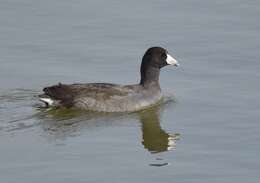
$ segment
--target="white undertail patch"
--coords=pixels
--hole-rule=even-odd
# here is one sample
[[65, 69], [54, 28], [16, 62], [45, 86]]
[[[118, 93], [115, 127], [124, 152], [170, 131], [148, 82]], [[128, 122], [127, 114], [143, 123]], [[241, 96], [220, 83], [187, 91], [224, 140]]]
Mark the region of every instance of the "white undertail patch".
[[40, 102], [41, 101], [45, 103], [50, 106], [54, 104], [54, 101], [52, 99], [48, 98], [40, 98]]

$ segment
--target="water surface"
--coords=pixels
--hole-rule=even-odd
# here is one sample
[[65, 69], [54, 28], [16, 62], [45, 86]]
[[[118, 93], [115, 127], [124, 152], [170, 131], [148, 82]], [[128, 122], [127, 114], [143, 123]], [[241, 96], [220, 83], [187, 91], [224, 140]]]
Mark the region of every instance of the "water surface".
[[[259, 91], [260, 69], [260, 38], [259, 33], [260, 25], [259, 21], [260, 1], [245, 1], [225, 0], [220, 2], [206, 1], [172, 1], [168, 0], [158, 1], [81, 1], [0, 0], [0, 17], [0, 172], [1, 182], [56, 182], [180, 182], [241, 182], [254, 183], [259, 182], [260, 159], [259, 155], [260, 125], [259, 121], [260, 97]], [[149, 46], [164, 46], [181, 64], [180, 68], [167, 67], [162, 70], [160, 78], [162, 88], [166, 97], [165, 102], [147, 110], [128, 114], [100, 114], [77, 111], [58, 110], [48, 111], [39, 108], [39, 103], [36, 96], [41, 92], [42, 87], [58, 83], [89, 82], [135, 83], [139, 81], [139, 68], [142, 55]]]

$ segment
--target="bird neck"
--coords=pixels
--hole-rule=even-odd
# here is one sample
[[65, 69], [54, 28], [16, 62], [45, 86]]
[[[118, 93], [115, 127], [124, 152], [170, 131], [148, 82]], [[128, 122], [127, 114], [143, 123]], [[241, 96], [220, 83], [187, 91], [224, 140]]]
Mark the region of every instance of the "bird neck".
[[144, 86], [145, 87], [154, 86], [154, 85], [160, 88], [159, 83], [159, 81], [160, 69], [155, 67], [142, 65], [141, 68], [140, 73], [141, 71], [141, 76], [140, 85]]

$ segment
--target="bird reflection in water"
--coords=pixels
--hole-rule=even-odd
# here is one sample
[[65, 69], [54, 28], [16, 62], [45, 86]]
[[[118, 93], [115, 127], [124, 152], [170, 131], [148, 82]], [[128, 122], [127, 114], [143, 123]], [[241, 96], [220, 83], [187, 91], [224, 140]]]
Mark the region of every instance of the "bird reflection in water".
[[145, 149], [149, 150], [152, 153], [157, 153], [175, 149], [176, 143], [180, 136], [178, 133], [172, 134], [170, 134], [163, 130], [160, 125], [160, 109], [163, 109], [156, 106], [155, 106], [139, 113], [140, 121], [142, 125], [142, 133], [143, 139], [142, 143]]
[[172, 134], [168, 133], [161, 128], [160, 122], [160, 118], [163, 111], [168, 105], [172, 103], [172, 99], [171, 101], [168, 100], [144, 110], [138, 112], [130, 113], [100, 113], [96, 112], [76, 111], [71, 110], [67, 109], [53, 109], [49, 110], [41, 111], [41, 116], [39, 116], [42, 120], [41, 125], [45, 131], [46, 131], [50, 134], [54, 135], [54, 138], [64, 138], [70, 136], [74, 136], [76, 131], [77, 132], [83, 129], [90, 129], [102, 126], [102, 127], [109, 126], [116, 126], [123, 122], [129, 121], [137, 117], [140, 122], [141, 126], [142, 134], [142, 144], [149, 152], [154, 153], [158, 153], [174, 149], [176, 145], [176, 141], [178, 140], [180, 136], [178, 133]]

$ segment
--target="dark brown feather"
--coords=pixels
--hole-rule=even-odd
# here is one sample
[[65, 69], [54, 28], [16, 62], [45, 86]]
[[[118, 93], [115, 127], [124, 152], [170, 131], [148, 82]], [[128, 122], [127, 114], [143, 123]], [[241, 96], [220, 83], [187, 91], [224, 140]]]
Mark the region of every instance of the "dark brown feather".
[[69, 107], [73, 105], [73, 99], [75, 95], [75, 93], [72, 88], [68, 85], [66, 85], [59, 83], [60, 84], [44, 88], [43, 90], [45, 94], [49, 96], [51, 98], [55, 100], [57, 100], [64, 106]]

